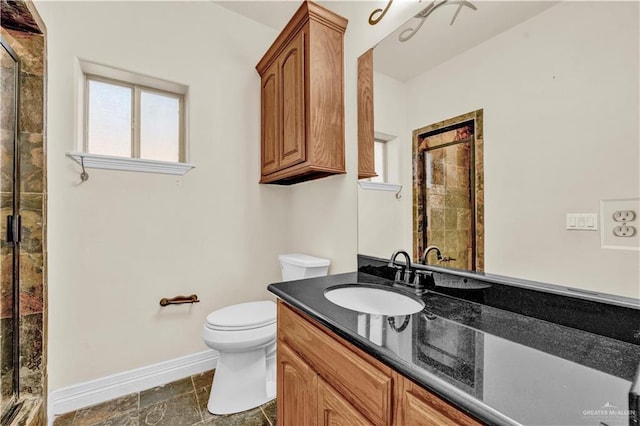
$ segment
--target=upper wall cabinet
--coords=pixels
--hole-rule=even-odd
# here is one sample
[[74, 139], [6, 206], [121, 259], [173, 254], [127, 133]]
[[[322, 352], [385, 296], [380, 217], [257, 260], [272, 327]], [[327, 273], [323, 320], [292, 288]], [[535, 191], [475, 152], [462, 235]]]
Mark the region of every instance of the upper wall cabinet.
[[344, 151], [343, 38], [347, 23], [346, 19], [312, 2], [305, 1], [300, 7], [256, 67], [261, 79], [261, 183], [291, 184], [346, 172]]
[[369, 178], [377, 176], [375, 169], [374, 148], [375, 133], [374, 128], [373, 77], [373, 49], [370, 49], [358, 58], [357, 98], [358, 114], [358, 179]]

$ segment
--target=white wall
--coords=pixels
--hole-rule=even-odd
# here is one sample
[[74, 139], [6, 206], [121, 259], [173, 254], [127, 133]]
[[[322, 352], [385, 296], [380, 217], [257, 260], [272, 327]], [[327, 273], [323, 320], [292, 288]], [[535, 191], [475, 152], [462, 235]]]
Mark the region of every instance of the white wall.
[[[228, 304], [267, 298], [266, 284], [280, 279], [277, 254], [289, 249], [290, 191], [283, 187], [259, 185], [259, 79], [254, 67], [275, 36], [275, 31], [207, 2], [39, 2], [37, 6], [48, 28], [48, 181], [49, 389], [54, 389], [205, 350], [200, 334], [207, 313]], [[89, 169], [90, 180], [80, 185], [79, 167], [63, 153], [77, 149], [74, 138], [75, 94], [75, 62], [77, 57], [189, 85], [188, 109], [189, 159], [197, 167], [183, 177]], [[199, 304], [161, 308], [158, 303], [162, 297], [194, 294], [202, 299]]]
[[[401, 199], [397, 199], [394, 192], [367, 190], [358, 187], [358, 253], [386, 258], [390, 257], [393, 251], [399, 249], [411, 250], [411, 220], [412, 214], [411, 207], [412, 187], [404, 185], [401, 191]], [[386, 142], [387, 168], [387, 183], [403, 183], [402, 176], [407, 172], [399, 166], [406, 163], [404, 156], [411, 154], [411, 135], [406, 132], [406, 113], [405, 84], [384, 74], [374, 72], [374, 130], [396, 138]]]
[[[601, 249], [599, 232], [565, 231], [565, 213], [598, 213], [600, 199], [640, 198], [639, 103], [639, 63], [638, 4], [634, 2], [566, 2], [552, 8], [406, 83], [408, 135], [414, 129], [478, 109], [484, 109], [485, 233], [485, 271], [636, 298], [640, 297], [640, 257], [638, 251]], [[400, 169], [411, 170], [411, 159], [407, 156]], [[403, 185], [411, 186], [411, 174], [404, 176]]]

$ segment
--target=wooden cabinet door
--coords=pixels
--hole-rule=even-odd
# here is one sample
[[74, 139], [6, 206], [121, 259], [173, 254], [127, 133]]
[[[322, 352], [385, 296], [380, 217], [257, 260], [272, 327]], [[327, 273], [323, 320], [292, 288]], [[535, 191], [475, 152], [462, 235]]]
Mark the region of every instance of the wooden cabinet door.
[[338, 337], [329, 330], [325, 329], [291, 308], [283, 302], [278, 301], [278, 338], [302, 356], [309, 365], [316, 371], [355, 407], [373, 423], [380, 426], [390, 424], [392, 416], [392, 401], [394, 385], [391, 375], [391, 369]]
[[397, 374], [396, 380], [397, 384], [396, 390], [397, 412], [397, 422], [400, 425], [411, 426], [481, 426], [482, 424], [460, 411], [443, 400], [418, 386], [409, 380]]
[[304, 161], [306, 157], [305, 112], [305, 30], [301, 32], [289, 43], [279, 58], [280, 67], [282, 110], [282, 126], [280, 152], [280, 168], [283, 169]]
[[261, 153], [262, 175], [267, 175], [280, 169], [280, 104], [280, 88], [279, 63], [276, 61], [265, 73], [261, 80], [261, 120], [262, 124], [261, 147]]
[[373, 71], [373, 49], [370, 49], [358, 58], [357, 96], [358, 136], [358, 179], [374, 177], [377, 176], [375, 169], [374, 147], [375, 137], [374, 122]]
[[318, 375], [312, 368], [285, 344], [278, 342], [277, 371], [277, 421], [279, 426], [315, 426], [317, 419], [317, 391]]
[[348, 426], [373, 425], [364, 416], [339, 393], [333, 387], [320, 377], [318, 380], [318, 417], [317, 426]]
[[[263, 162], [260, 183], [271, 183], [288, 185], [332, 175], [345, 173], [344, 112], [344, 35], [347, 24], [346, 19], [312, 1], [303, 1], [297, 11], [255, 67], [263, 80], [263, 92], [273, 93], [275, 87], [278, 105], [271, 107], [263, 105]], [[274, 64], [277, 64], [277, 84], [273, 86], [265, 85]], [[264, 120], [265, 112], [269, 120], [273, 117], [280, 127], [275, 127]], [[272, 144], [274, 139], [278, 146]]]

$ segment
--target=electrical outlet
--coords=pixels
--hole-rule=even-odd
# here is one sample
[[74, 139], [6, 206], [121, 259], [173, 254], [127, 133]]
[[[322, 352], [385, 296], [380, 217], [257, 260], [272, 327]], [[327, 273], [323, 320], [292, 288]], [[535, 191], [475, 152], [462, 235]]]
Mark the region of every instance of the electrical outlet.
[[640, 250], [640, 236], [638, 232], [640, 229], [640, 218], [637, 216], [640, 211], [640, 198], [633, 198], [629, 199], [600, 200], [600, 212], [601, 248], [613, 249]]
[[618, 210], [613, 213], [613, 217], [614, 221], [619, 222], [625, 222], [623, 223], [635, 221], [634, 220], [636, 216], [636, 215], [635, 211], [631, 210]]
[[615, 236], [620, 237], [633, 237], [636, 233], [636, 228], [633, 226], [624, 225], [622, 226], [618, 226], [614, 227], [613, 232]]

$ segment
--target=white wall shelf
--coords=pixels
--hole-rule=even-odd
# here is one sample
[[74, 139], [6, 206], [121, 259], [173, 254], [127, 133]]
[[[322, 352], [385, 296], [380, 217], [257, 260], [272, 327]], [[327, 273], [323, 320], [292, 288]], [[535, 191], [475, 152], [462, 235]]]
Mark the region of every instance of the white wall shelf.
[[379, 182], [360, 181], [359, 184], [362, 189], [366, 190], [370, 190], [385, 191], [394, 192], [398, 193], [402, 188], [403, 185]]
[[84, 164], [84, 168], [90, 168], [114, 170], [140, 172], [179, 175], [183, 175], [196, 166], [188, 163], [181, 163], [144, 159], [120, 157], [94, 154], [89, 153], [67, 152], [66, 155], [72, 158], [79, 164]]
[[400, 199], [402, 197], [401, 192], [403, 187], [399, 184], [394, 184], [382, 182], [360, 181], [359, 182], [360, 187], [364, 190], [369, 190], [382, 191], [395, 192], [396, 199]]

